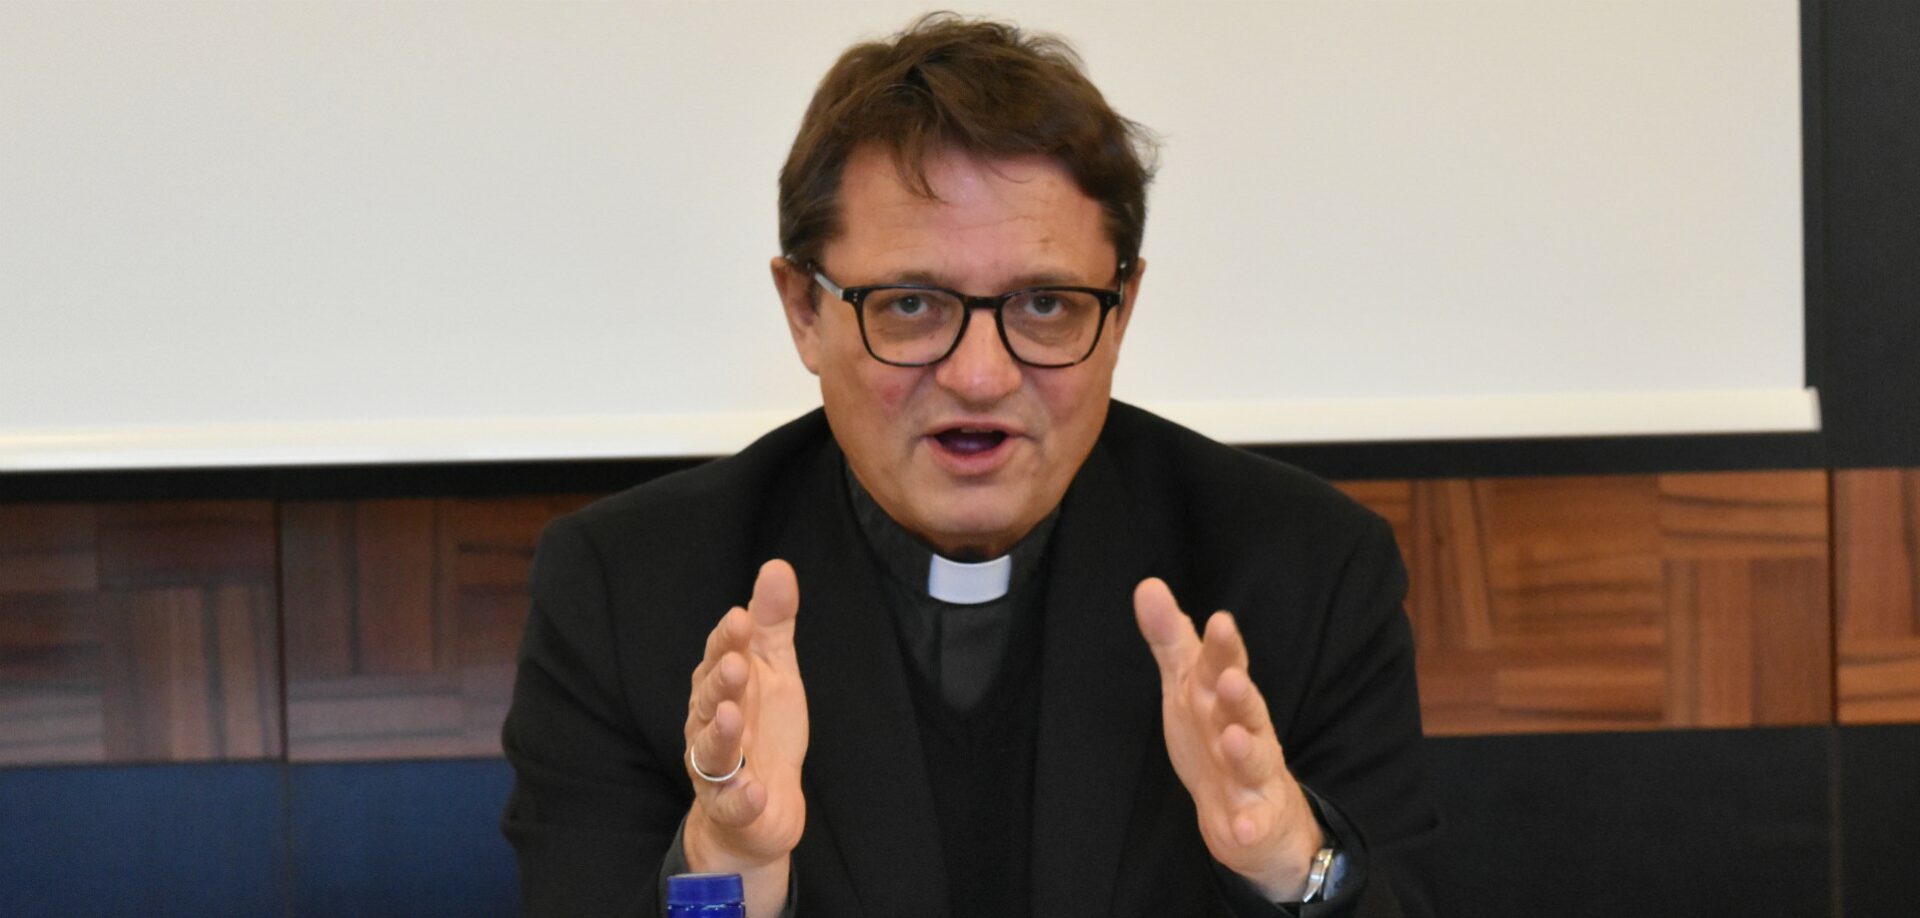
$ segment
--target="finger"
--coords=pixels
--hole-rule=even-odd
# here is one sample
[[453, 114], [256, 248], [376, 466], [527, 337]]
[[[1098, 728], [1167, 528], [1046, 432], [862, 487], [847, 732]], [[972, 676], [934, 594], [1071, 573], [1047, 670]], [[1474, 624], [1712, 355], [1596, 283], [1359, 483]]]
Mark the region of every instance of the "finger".
[[693, 762], [689, 762], [689, 775], [697, 788], [715, 786], [715, 782], [709, 781], [692, 772], [694, 762], [709, 775], [719, 776], [731, 772], [740, 761], [743, 747], [744, 717], [738, 704], [729, 700], [719, 703], [710, 722], [696, 733], [691, 744]]
[[767, 800], [766, 788], [759, 781], [750, 776], [749, 769], [743, 768], [739, 777], [723, 785], [709, 785], [715, 789], [708, 796], [707, 814], [718, 824], [733, 827], [747, 826], [764, 811]]
[[693, 713], [698, 727], [712, 720], [721, 702], [730, 700], [738, 703], [745, 695], [751, 667], [740, 653], [730, 651], [711, 668], [693, 692]]
[[1272, 734], [1272, 725], [1268, 708], [1264, 698], [1252, 681], [1246, 669], [1241, 666], [1232, 666], [1223, 671], [1215, 683], [1218, 702], [1215, 713], [1221, 724], [1238, 724], [1257, 737], [1265, 737]]
[[1231, 782], [1243, 788], [1259, 789], [1272, 777], [1279, 763], [1278, 747], [1270, 737], [1256, 736], [1238, 724], [1230, 724], [1222, 732], [1217, 746], [1220, 759]]
[[1164, 686], [1176, 682], [1191, 664], [1200, 647], [1200, 640], [1190, 619], [1181, 611], [1168, 586], [1160, 578], [1146, 578], [1135, 588], [1134, 601], [1137, 623], [1159, 667]]
[[760, 568], [748, 608], [753, 626], [751, 644], [754, 650], [764, 652], [792, 648], [794, 623], [798, 608], [798, 586], [795, 572], [789, 563], [781, 559], [771, 559]]
[[751, 630], [750, 620], [746, 611], [741, 607], [735, 606], [719, 621], [708, 635], [701, 663], [696, 668], [692, 678], [693, 684], [697, 686], [716, 662], [730, 650], [745, 650]]
[[1208, 620], [1195, 671], [1195, 680], [1209, 689], [1214, 689], [1221, 673], [1230, 666], [1245, 667], [1247, 662], [1245, 647], [1231, 613], [1221, 611], [1213, 614]]

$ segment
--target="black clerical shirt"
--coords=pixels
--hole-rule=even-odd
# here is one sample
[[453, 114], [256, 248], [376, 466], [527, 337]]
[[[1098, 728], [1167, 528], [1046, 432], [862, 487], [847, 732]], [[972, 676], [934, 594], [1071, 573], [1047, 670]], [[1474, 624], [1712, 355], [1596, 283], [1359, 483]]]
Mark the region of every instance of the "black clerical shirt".
[[[935, 800], [955, 915], [1025, 914], [1029, 877], [1033, 756], [1037, 731], [1038, 668], [1047, 548], [1060, 511], [1057, 507], [1009, 551], [1013, 563], [1005, 595], [979, 603], [954, 603], [933, 597], [928, 584], [935, 551], [886, 514], [847, 468], [846, 477], [855, 519], [878, 567], [902, 653], [908, 663]], [[1230, 907], [1243, 918], [1296, 915], [1295, 908], [1266, 902], [1248, 880], [1215, 863], [1215, 871]], [[677, 832], [659, 876], [663, 895], [666, 876], [689, 870]], [[797, 878], [791, 878], [782, 918], [795, 918]]]

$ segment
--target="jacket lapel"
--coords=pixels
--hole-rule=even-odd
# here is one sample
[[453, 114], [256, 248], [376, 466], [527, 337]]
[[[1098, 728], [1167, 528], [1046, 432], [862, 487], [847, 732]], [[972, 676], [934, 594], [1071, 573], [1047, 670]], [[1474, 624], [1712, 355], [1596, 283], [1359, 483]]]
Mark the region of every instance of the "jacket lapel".
[[1132, 591], [1151, 563], [1151, 537], [1129, 510], [1138, 496], [1128, 494], [1118, 469], [1103, 446], [1096, 446], [1065, 498], [1053, 548], [1045, 609], [1041, 707], [1033, 807], [1033, 913], [1037, 915], [1109, 914], [1143, 757], [1161, 746], [1157, 732], [1159, 705], [1158, 673], [1132, 614]]
[[794, 564], [801, 592], [795, 644], [808, 697], [811, 737], [802, 780], [809, 800], [808, 835], [824, 829], [842, 857], [866, 912], [877, 915], [947, 916], [949, 899], [933, 801], [918, 729], [895, 630], [875, 569], [852, 515], [838, 448], [824, 448], [801, 477], [802, 485], [772, 552]]

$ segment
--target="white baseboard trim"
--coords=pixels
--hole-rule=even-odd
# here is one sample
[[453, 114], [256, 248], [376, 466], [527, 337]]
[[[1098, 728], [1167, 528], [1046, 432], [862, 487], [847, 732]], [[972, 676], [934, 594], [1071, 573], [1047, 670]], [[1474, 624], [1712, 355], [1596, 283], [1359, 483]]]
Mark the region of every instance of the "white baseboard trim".
[[1148, 407], [1221, 441], [1242, 444], [1320, 443], [1519, 438], [1814, 432], [1820, 429], [1818, 394], [1811, 388], [1778, 390], [1668, 391], [1539, 395], [1450, 396], [1230, 402], [1154, 403]]
[[[206, 424], [175, 426], [0, 431], [0, 472], [634, 458], [697, 457], [728, 454], [795, 415], [790, 411], [672, 415]], [[1761, 390], [1249, 401], [1155, 402], [1145, 406], [1225, 443], [1260, 444], [1818, 431], [1818, 400], [1813, 389]]]

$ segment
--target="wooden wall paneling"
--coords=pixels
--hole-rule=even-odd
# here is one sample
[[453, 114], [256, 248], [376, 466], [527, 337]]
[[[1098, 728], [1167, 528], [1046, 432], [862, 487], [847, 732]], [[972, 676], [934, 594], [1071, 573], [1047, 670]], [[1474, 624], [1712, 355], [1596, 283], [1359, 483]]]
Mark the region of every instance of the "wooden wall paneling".
[[105, 503], [98, 508], [100, 573], [110, 659], [105, 695], [107, 758], [113, 761], [277, 758], [281, 750], [275, 510], [267, 501]]
[[[559, 496], [515, 499], [318, 501], [229, 501], [0, 505], [0, 764], [276, 757], [285, 710], [289, 754], [298, 760], [493, 755], [510, 692], [533, 545], [545, 522], [591, 498]], [[1838, 708], [1843, 722], [1920, 720], [1920, 470], [1867, 470], [1836, 473], [1830, 537], [1826, 474], [1799, 472], [1360, 482], [1341, 486], [1392, 523], [1407, 561], [1428, 732], [1450, 734], [1823, 723], [1835, 708], [1832, 636], [1839, 634]], [[1838, 624], [1827, 606], [1829, 544], [1837, 564]], [[288, 698], [278, 695], [283, 625]]]
[[274, 507], [267, 501], [206, 501], [198, 502], [141, 502], [104, 504], [97, 507], [100, 581], [105, 589], [137, 590], [174, 585], [203, 587], [222, 582], [273, 582], [275, 571]]
[[96, 519], [91, 505], [0, 505], [0, 764], [101, 761], [105, 756], [101, 686], [102, 658], [97, 594]]
[[327, 502], [286, 502], [282, 512], [283, 576], [287, 589], [288, 754], [291, 759], [410, 757], [460, 754], [457, 737], [446, 725], [460, 720], [459, 693], [451, 675], [434, 667], [434, 567], [432, 555], [433, 500], [370, 500]]
[[1499, 479], [1476, 482], [1495, 626], [1491, 657], [1498, 671], [1493, 699], [1479, 710], [1477, 731], [1500, 732], [1507, 727], [1532, 731], [1650, 727], [1663, 723], [1660, 620], [1661, 582], [1654, 544], [1656, 511], [1649, 479], [1638, 476], [1551, 479]]
[[1825, 480], [1823, 472], [1650, 476], [1605, 476], [1354, 483], [1341, 487], [1393, 524], [1410, 572], [1408, 610], [1416, 636], [1426, 730], [1435, 735], [1825, 723], [1831, 703]]
[[138, 758], [144, 752], [162, 759], [212, 759], [215, 742], [212, 718], [201, 714], [210, 708], [210, 662], [206, 639], [206, 608], [201, 591], [188, 587], [155, 589], [116, 595], [114, 615], [125, 623], [116, 636], [125, 643], [125, 656], [133, 665], [116, 671], [131, 677], [116, 682], [123, 704], [111, 708], [120, 727], [109, 732], [109, 742], [122, 758]]
[[1836, 598], [1838, 622], [1838, 720], [1848, 724], [1920, 722], [1920, 469], [1886, 469], [1838, 470], [1834, 482]]
[[273, 507], [266, 502], [220, 501], [0, 506], [0, 763], [178, 761], [272, 758], [280, 752], [279, 648], [275, 605]]
[[220, 698], [219, 715], [213, 722], [219, 748], [231, 750], [259, 750], [259, 757], [279, 758], [283, 750], [282, 731], [284, 704], [281, 683], [281, 655], [277, 588], [265, 583], [223, 585], [210, 593], [211, 634], [207, 643], [210, 659], [217, 661], [211, 690]]
[[1713, 727], [1828, 723], [1833, 712], [1832, 627], [1829, 592], [1829, 513], [1826, 474], [1820, 471], [1665, 475], [1659, 477], [1661, 553], [1670, 588], [1669, 637], [1694, 653], [1690, 660], [1677, 653], [1670, 657], [1671, 718], [1676, 725]]
[[498, 733], [509, 699], [519, 636], [528, 605], [526, 581], [536, 538], [547, 521], [592, 499], [583, 495], [515, 499], [288, 502], [282, 512], [284, 578], [287, 586], [289, 758], [305, 761], [498, 755]]
[[1757, 681], [1755, 685], [1756, 723], [1765, 725], [1830, 723], [1834, 721], [1836, 673], [1833, 652], [1833, 622], [1830, 561], [1828, 557], [1813, 559], [1763, 559], [1755, 562], [1751, 571], [1757, 629], [1754, 652]]
[[436, 581], [440, 572], [435, 555], [437, 502], [429, 500], [375, 500], [361, 502], [356, 509], [354, 582], [356, 645], [359, 672], [374, 674], [432, 674], [444, 668], [436, 657], [440, 650]]
[[444, 501], [439, 557], [443, 572], [443, 601], [457, 633], [450, 644], [460, 659], [466, 720], [464, 726], [469, 742], [495, 749], [510, 701], [520, 639], [529, 605], [528, 580], [536, 539], [548, 520], [587, 503], [589, 496], [510, 501]]
[[355, 506], [352, 502], [288, 501], [280, 505], [282, 608], [287, 674], [290, 684], [355, 673], [356, 667], [353, 584], [355, 579], [354, 534]]
[[98, 590], [97, 521], [92, 505], [50, 504], [0, 506], [0, 595], [86, 594]]
[[42, 594], [0, 592], [0, 765], [104, 761], [106, 757], [102, 683], [103, 653], [96, 598], [92, 593]]

